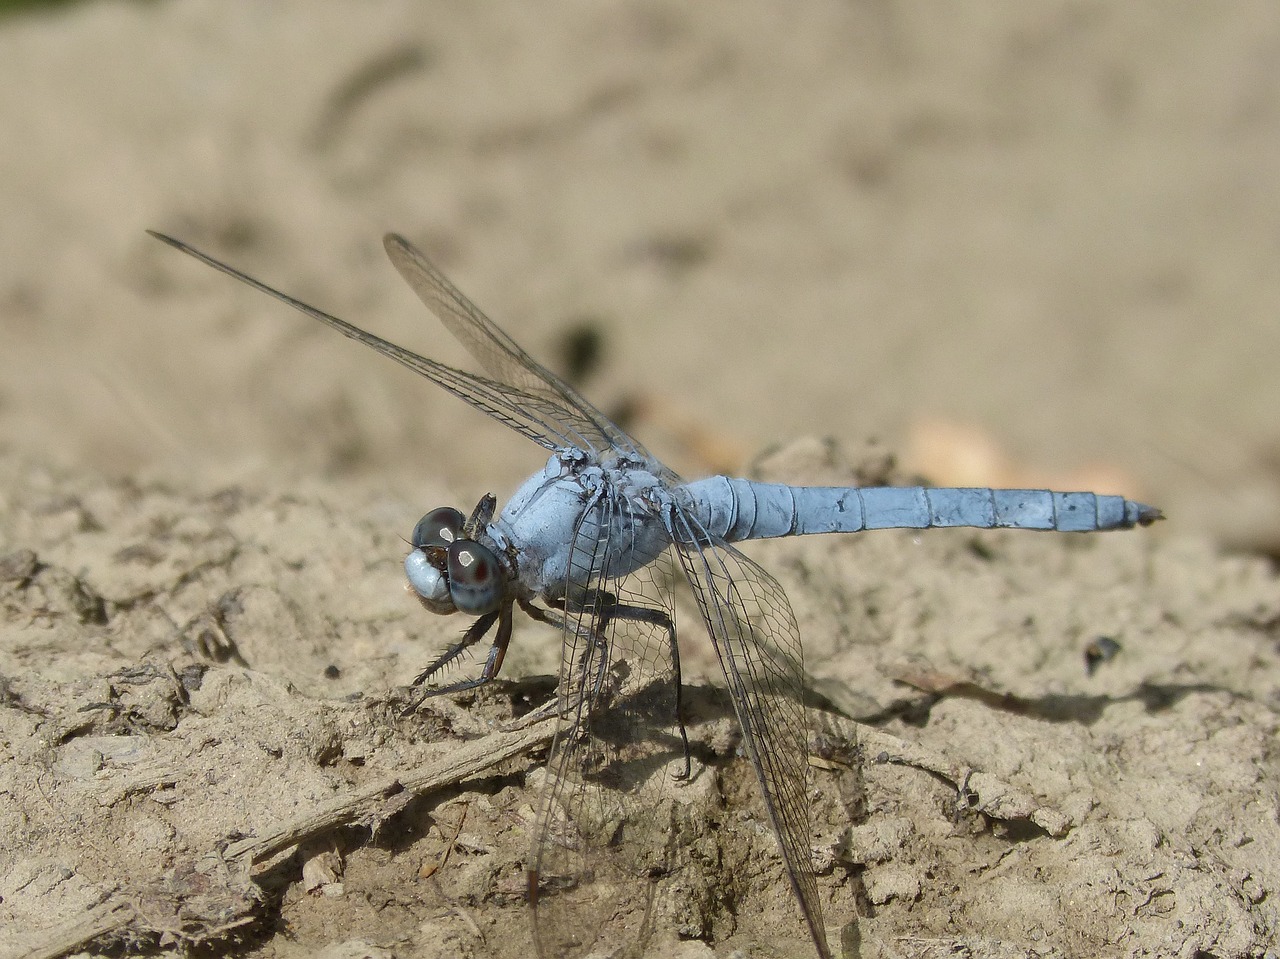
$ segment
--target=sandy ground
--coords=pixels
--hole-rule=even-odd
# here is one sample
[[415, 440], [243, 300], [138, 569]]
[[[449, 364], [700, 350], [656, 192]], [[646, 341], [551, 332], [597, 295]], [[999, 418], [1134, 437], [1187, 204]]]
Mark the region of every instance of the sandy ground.
[[[508, 495], [542, 454], [424, 382], [145, 237], [147, 226], [175, 233], [314, 303], [445, 362], [468, 362], [385, 263], [378, 237], [393, 228], [413, 238], [530, 351], [567, 373], [574, 339], [598, 344], [581, 388], [683, 474], [730, 470], [809, 484], [889, 479], [1099, 488], [1158, 503], [1171, 518], [1158, 529], [1095, 538], [956, 532], [769, 543], [750, 550], [788, 589], [824, 708], [814, 710], [814, 856], [831, 942], [843, 956], [1280, 956], [1280, 594], [1274, 562], [1280, 551], [1280, 271], [1280, 7], [1138, 3], [491, 4], [190, 2], [100, 3], [0, 22], [0, 837], [0, 955], [29, 957], [149, 949], [249, 956], [530, 956], [522, 877], [544, 740], [502, 730], [548, 694], [559, 638], [537, 624], [519, 626], [501, 688], [401, 716], [399, 690], [462, 625], [424, 614], [401, 590], [402, 539], [426, 507]], [[653, 955], [812, 956], [715, 682], [716, 663], [685, 594], [677, 598], [704, 773], [690, 793], [689, 860], [657, 883]], [[1102, 636], [1120, 643], [1118, 656], [1087, 670], [1085, 651]]]

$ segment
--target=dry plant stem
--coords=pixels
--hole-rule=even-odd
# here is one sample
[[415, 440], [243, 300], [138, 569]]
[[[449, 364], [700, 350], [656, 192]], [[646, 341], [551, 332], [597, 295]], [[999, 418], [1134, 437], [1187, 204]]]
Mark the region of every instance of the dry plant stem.
[[117, 899], [100, 905], [80, 916], [48, 931], [44, 937], [44, 941], [32, 949], [15, 954], [15, 959], [56, 959], [73, 953], [85, 951], [92, 942], [101, 937], [122, 932], [135, 920], [137, 914], [131, 904]]
[[498, 732], [452, 749], [446, 757], [429, 765], [411, 776], [394, 778], [311, 812], [269, 834], [232, 843], [223, 852], [224, 858], [257, 864], [292, 846], [338, 827], [364, 820], [376, 822], [386, 818], [385, 805], [389, 797], [397, 795], [416, 796], [468, 779], [516, 755], [549, 744], [556, 728], [553, 716], [523, 730]]

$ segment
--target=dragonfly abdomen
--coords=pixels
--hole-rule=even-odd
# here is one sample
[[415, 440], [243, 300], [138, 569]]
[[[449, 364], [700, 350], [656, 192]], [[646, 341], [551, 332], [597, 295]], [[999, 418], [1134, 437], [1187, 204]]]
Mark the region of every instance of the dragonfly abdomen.
[[1149, 524], [1162, 517], [1158, 510], [1123, 497], [1090, 493], [976, 488], [880, 487], [855, 488], [790, 486], [717, 476], [687, 484], [694, 511], [708, 531], [728, 541], [891, 528], [975, 527], [1087, 532], [1128, 528]]

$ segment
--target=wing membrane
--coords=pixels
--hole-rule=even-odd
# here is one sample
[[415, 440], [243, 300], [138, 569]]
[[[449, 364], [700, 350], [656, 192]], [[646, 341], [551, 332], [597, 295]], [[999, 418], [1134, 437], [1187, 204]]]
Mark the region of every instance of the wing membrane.
[[813, 873], [808, 802], [806, 798], [807, 728], [802, 698], [804, 683], [803, 657], [797, 624], [784, 590], [769, 573], [733, 547], [709, 535], [679, 508], [672, 513], [677, 552], [713, 641], [743, 734], [743, 744], [755, 770], [793, 890], [822, 958], [830, 959], [816, 881]]
[[565, 404], [565, 398], [548, 389], [530, 392], [515, 384], [472, 374], [421, 356], [292, 297], [174, 238], [152, 231], [147, 231], [163, 242], [331, 327], [343, 335], [367, 346], [426, 377], [475, 408], [550, 450], [571, 446], [591, 450], [596, 449], [603, 434], [593, 420]]
[[433, 312], [494, 380], [535, 401], [559, 422], [562, 431], [577, 438], [575, 445], [601, 456], [610, 451], [621, 451], [646, 460], [652, 459], [642, 446], [608, 419], [571, 387], [532, 358], [455, 287], [417, 248], [396, 233], [384, 236], [384, 247], [392, 263], [426, 306]]
[[610, 955], [639, 955], [648, 937], [653, 917], [654, 876], [669, 871], [680, 806], [675, 797], [675, 775], [684, 769], [684, 753], [677, 728], [676, 685], [670, 646], [674, 640], [674, 613], [670, 596], [672, 569], [669, 553], [620, 580], [607, 580], [606, 572], [617, 552], [632, 547], [609, 537], [612, 521], [627, 504], [604, 496], [587, 512], [572, 559], [571, 594], [565, 610], [565, 639], [559, 688], [561, 720], [548, 763], [529, 871], [536, 944], [542, 957], [581, 956], [597, 948]]

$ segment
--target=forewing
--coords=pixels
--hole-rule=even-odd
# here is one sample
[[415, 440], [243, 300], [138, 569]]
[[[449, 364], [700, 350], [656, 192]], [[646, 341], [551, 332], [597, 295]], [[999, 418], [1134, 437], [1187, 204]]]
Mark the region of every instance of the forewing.
[[769, 573], [733, 547], [709, 535], [677, 508], [673, 514], [673, 532], [680, 559], [713, 641], [742, 730], [744, 747], [757, 774], [768, 815], [776, 834], [788, 876], [821, 957], [830, 959], [816, 881], [813, 872], [806, 782], [807, 768], [807, 727], [803, 701], [804, 676], [802, 650], [796, 620], [783, 589]]
[[576, 600], [567, 608], [560, 685], [561, 723], [550, 754], [529, 867], [529, 883], [538, 953], [541, 957], [580, 956], [596, 949], [607, 955], [638, 955], [647, 940], [653, 915], [654, 876], [669, 871], [677, 819], [681, 814], [676, 777], [685, 767], [676, 711], [676, 685], [671, 656], [674, 628], [670, 551], [623, 579], [608, 582], [603, 574], [615, 552], [629, 545], [608, 540], [611, 514], [622, 505], [602, 500], [589, 510], [573, 559]]
[[599, 432], [591, 422], [575, 424], [576, 417], [560, 402], [541, 393], [526, 392], [517, 385], [467, 373], [418, 355], [283, 293], [176, 239], [153, 231], [147, 231], [163, 242], [333, 328], [343, 335], [366, 345], [422, 375], [479, 410], [550, 450], [571, 446], [582, 448], [584, 439], [578, 425], [599, 442]]
[[532, 358], [457, 289], [417, 248], [396, 233], [384, 236], [384, 245], [391, 262], [423, 302], [481, 365], [493, 380], [516, 391], [537, 405], [543, 418], [558, 424], [560, 433], [574, 437], [574, 445], [601, 455], [610, 450], [618, 450], [644, 460], [652, 459], [643, 447], [601, 413], [567, 384]]

